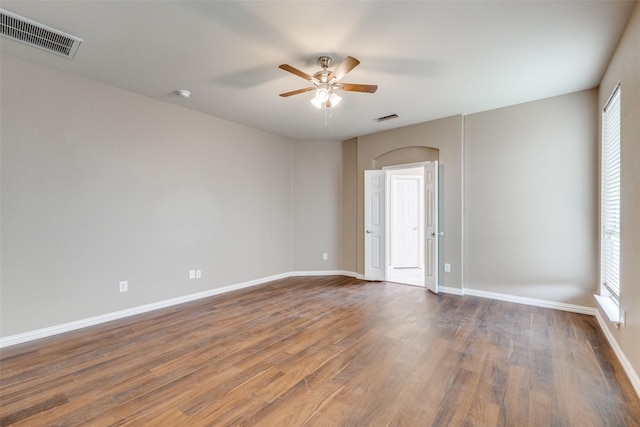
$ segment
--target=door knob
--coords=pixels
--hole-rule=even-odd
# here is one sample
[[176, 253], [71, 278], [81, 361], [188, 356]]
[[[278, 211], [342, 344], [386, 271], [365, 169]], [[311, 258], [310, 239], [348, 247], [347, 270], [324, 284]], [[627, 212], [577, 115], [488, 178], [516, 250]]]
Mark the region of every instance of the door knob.
[[443, 236], [444, 234], [444, 232], [440, 232], [436, 233], [437, 232], [432, 232], [431, 235], [435, 237], [436, 236]]
[[374, 232], [370, 230], [366, 230], [366, 233], [369, 234], [373, 233]]

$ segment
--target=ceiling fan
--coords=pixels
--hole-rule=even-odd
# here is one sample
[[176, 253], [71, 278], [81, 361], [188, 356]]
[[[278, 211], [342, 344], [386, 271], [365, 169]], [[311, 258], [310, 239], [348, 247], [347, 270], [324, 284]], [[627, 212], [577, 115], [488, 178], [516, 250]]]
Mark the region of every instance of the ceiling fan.
[[340, 80], [361, 62], [349, 55], [332, 71], [328, 69], [333, 59], [328, 56], [320, 56], [316, 63], [323, 68], [312, 76], [287, 64], [283, 64], [278, 67], [282, 69], [305, 79], [311, 82], [313, 86], [293, 91], [279, 94], [282, 97], [286, 97], [315, 90], [315, 95], [311, 102], [316, 108], [328, 107], [330, 108], [335, 106], [343, 99], [335, 93], [340, 90], [358, 92], [375, 93], [377, 89], [376, 85], [353, 84], [349, 83], [341, 83]]

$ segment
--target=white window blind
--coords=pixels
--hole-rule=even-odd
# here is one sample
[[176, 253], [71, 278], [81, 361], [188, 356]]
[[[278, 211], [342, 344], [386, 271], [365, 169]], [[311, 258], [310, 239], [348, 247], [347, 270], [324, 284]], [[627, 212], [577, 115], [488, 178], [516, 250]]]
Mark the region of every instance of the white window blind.
[[620, 287], [619, 275], [620, 245], [620, 104], [620, 87], [618, 86], [612, 95], [603, 112], [602, 128], [601, 183], [601, 283], [616, 301], [619, 297]]

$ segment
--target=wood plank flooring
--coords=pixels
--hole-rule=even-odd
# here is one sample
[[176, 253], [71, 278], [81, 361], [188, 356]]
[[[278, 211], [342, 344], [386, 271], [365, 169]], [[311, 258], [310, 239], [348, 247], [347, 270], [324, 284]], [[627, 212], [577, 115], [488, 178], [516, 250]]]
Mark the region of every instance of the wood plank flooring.
[[422, 288], [386, 283], [369, 283], [342, 276], [291, 278], [0, 350], [0, 425], [60, 426], [209, 426], [640, 426], [640, 402], [593, 317], [467, 296], [433, 295]]

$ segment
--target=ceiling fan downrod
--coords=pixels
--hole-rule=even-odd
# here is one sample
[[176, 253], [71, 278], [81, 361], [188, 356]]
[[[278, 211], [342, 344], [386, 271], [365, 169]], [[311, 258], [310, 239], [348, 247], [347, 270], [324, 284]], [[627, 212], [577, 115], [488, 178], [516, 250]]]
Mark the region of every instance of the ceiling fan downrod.
[[317, 61], [317, 64], [325, 70], [329, 67], [332, 61], [332, 58], [328, 56], [320, 56]]

